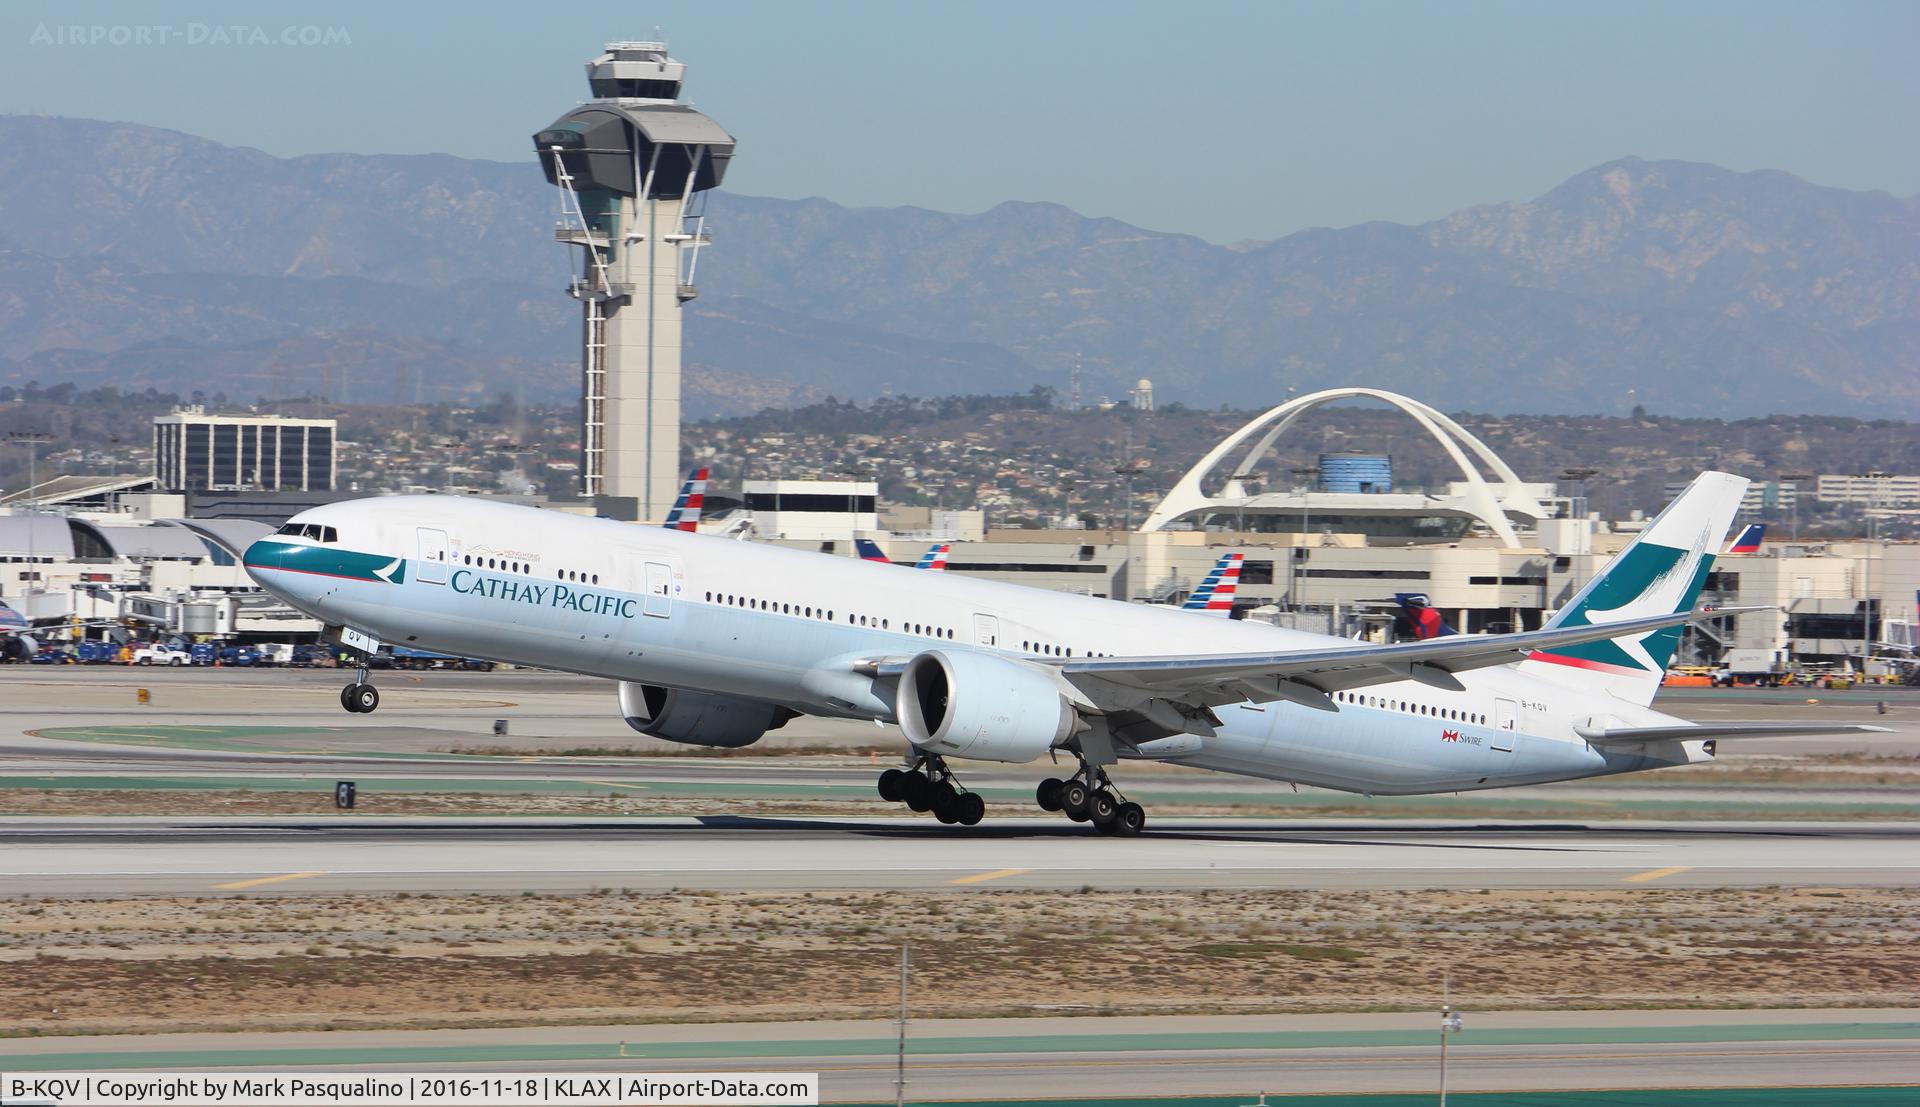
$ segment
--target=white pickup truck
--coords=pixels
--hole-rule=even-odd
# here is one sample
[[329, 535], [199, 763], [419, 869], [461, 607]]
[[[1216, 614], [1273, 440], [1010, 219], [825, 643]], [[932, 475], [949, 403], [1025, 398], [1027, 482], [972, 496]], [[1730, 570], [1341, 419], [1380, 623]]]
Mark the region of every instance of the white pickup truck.
[[190, 652], [173, 648], [163, 643], [152, 643], [136, 650], [132, 656], [132, 663], [136, 665], [160, 665], [181, 666], [190, 665], [192, 660]]

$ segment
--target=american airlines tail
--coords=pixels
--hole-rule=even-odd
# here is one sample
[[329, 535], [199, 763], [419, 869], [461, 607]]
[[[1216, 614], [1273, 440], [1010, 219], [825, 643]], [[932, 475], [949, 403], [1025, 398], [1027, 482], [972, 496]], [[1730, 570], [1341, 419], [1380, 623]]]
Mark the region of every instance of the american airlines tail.
[[1222, 556], [1205, 579], [1191, 594], [1182, 606], [1183, 610], [1196, 611], [1220, 617], [1231, 617], [1241, 571], [1245, 555], [1238, 553], [1229, 553]]
[[[1714, 560], [1713, 552], [1729, 531], [1749, 483], [1744, 477], [1712, 471], [1700, 475], [1542, 629], [1596, 626], [1642, 616], [1689, 611], [1695, 605]], [[1675, 625], [1639, 635], [1532, 653], [1519, 667], [1531, 675], [1561, 683], [1592, 687], [1641, 706], [1650, 705], [1681, 636], [1681, 626]]]
[[710, 474], [709, 468], [703, 466], [692, 471], [684, 483], [674, 504], [663, 524], [665, 528], [689, 532], [696, 532], [703, 513], [705, 492]]

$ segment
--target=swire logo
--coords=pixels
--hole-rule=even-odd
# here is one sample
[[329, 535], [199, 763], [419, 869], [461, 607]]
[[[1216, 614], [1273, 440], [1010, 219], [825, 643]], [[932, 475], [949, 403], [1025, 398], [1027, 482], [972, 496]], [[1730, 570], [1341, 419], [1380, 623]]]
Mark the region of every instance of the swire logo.
[[1461, 733], [1457, 730], [1443, 730], [1442, 735], [1442, 741], [1451, 742], [1457, 742], [1461, 740]]

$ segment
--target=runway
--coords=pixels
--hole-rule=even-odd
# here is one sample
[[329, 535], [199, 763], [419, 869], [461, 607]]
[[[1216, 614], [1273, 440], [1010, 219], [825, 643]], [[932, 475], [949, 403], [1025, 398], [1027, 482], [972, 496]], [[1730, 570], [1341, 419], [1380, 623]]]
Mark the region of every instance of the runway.
[[1019, 888], [1038, 889], [1342, 889], [1837, 886], [1907, 886], [1920, 879], [1920, 828], [1910, 823], [1528, 823], [1348, 820], [1293, 822], [1252, 819], [1165, 820], [1137, 839], [1113, 839], [1060, 819], [1000, 819], [973, 829], [940, 826], [922, 819], [690, 818], [591, 819], [475, 818], [348, 818], [259, 819], [11, 818], [0, 820], [0, 894], [89, 896], [359, 892], [567, 892], [600, 889], [831, 890]]
[[[1256, 1093], [1421, 1092], [1435, 1087], [1438, 1060], [1431, 1015], [1363, 1014], [922, 1020], [909, 1025], [907, 1074], [911, 1100], [1237, 1094], [1250, 1103]], [[887, 1102], [893, 1094], [895, 1025], [877, 1020], [852, 1022], [539, 1027], [504, 1030], [361, 1031], [51, 1038], [0, 1042], [0, 1066], [12, 1071], [292, 1068], [299, 1069], [597, 1072], [796, 1071], [820, 1073], [824, 1102]], [[1744, 1087], [1911, 1083], [1920, 1064], [1920, 1027], [1909, 1010], [1467, 1012], [1468, 1027], [1450, 1046], [1449, 1082], [1453, 1091]]]

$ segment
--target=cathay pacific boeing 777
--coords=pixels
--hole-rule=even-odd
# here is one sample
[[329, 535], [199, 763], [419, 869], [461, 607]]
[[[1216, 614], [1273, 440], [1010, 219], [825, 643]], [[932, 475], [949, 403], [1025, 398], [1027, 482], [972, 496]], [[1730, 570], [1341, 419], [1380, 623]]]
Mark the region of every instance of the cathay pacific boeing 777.
[[[1139, 833], [1147, 816], [1115, 788], [1106, 767], [1132, 757], [1369, 794], [1439, 793], [1591, 777], [1710, 760], [1719, 737], [1873, 729], [1860, 726], [1746, 723], [1695, 726], [1649, 706], [1738, 506], [1748, 482], [1724, 473], [1704, 473], [1538, 632], [1446, 636], [1381, 646], [1161, 607], [1130, 604], [708, 536], [450, 496], [404, 496], [343, 502], [306, 511], [245, 553], [253, 579], [364, 651], [388, 644], [608, 678], [612, 705], [638, 731], [666, 740], [715, 747], [744, 747], [801, 714], [896, 723], [905, 737], [905, 763], [880, 775], [879, 794], [950, 823], [977, 823], [984, 805], [953, 771], [957, 760], [1028, 762], [1049, 754], [1071, 756], [1077, 771], [1041, 783], [1038, 804], [1115, 834]], [[364, 670], [341, 694], [348, 711], [373, 711], [380, 701]]]

